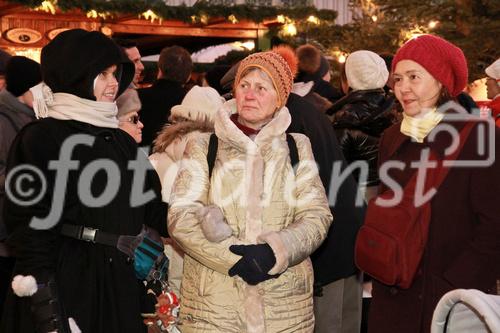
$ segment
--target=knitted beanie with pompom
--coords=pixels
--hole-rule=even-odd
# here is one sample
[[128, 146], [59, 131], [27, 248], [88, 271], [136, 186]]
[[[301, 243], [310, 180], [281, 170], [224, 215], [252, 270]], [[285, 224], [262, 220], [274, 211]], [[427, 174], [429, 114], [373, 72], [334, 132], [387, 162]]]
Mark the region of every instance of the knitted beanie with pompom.
[[298, 62], [295, 53], [292, 48], [285, 46], [277, 46], [270, 51], [255, 53], [250, 55], [241, 61], [236, 75], [235, 84], [236, 86], [242, 78], [242, 74], [246, 74], [248, 69], [253, 67], [261, 69], [269, 76], [278, 95], [278, 99], [279, 109], [285, 105], [292, 88], [294, 77], [297, 71], [297, 66]]

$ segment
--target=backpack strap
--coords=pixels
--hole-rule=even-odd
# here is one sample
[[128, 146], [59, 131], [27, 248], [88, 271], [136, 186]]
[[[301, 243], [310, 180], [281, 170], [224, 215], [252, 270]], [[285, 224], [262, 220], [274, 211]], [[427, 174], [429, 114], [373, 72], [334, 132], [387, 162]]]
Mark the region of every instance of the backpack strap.
[[215, 162], [217, 154], [218, 146], [218, 139], [215, 133], [212, 133], [209, 140], [209, 143], [207, 155], [208, 171], [210, 180], [211, 176]]
[[296, 143], [292, 135], [288, 133], [287, 132], [286, 137], [287, 143], [288, 145], [291, 163], [293, 168], [295, 168], [297, 165], [299, 161], [298, 149], [297, 148]]
[[[207, 162], [208, 166], [209, 178], [211, 178], [212, 173], [214, 166], [217, 154], [218, 146], [218, 140], [217, 136], [213, 133], [210, 137], [209, 142], [207, 156]], [[293, 136], [287, 133], [286, 136], [292, 167], [294, 167], [298, 164], [299, 160], [298, 150]]]

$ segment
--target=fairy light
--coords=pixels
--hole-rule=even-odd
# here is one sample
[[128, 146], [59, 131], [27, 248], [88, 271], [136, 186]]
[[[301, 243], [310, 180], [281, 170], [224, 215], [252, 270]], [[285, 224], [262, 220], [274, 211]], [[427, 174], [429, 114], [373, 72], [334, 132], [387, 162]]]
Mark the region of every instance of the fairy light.
[[150, 9], [148, 9], [148, 10], [144, 12], [139, 15], [140, 16], [144, 17], [145, 19], [151, 21], [151, 23], [154, 23], [155, 20], [158, 20], [161, 24], [162, 20], [155, 12]]
[[435, 27], [437, 26], [439, 22], [434, 20], [433, 20], [429, 22], [428, 27], [431, 29], [437, 28]]
[[278, 15], [277, 18], [278, 23], [283, 23], [281, 24], [285, 23], [285, 16], [283, 15]]
[[409, 40], [420, 36], [424, 34], [428, 33], [428, 29], [424, 26], [420, 26], [416, 25], [415, 26], [407, 30], [403, 30], [400, 32], [400, 36], [399, 41], [400, 39], [400, 45], [404, 44], [405, 42]]
[[33, 9], [36, 11], [44, 11], [48, 13], [50, 12], [53, 15], [55, 15], [56, 11], [57, 0], [46, 0], [42, 2], [41, 5]]
[[307, 22], [317, 25], [319, 25], [320, 22], [318, 18], [313, 15], [311, 15], [307, 18]]
[[95, 19], [99, 17], [105, 19], [110, 16], [111, 16], [111, 13], [107, 12], [98, 12], [95, 10], [91, 10], [86, 13], [87, 18], [91, 18]]
[[238, 22], [238, 20], [235, 15], [231, 15], [228, 17], [228, 21], [229, 21], [233, 24], [239, 23]]
[[377, 22], [378, 20], [378, 19], [377, 15], [372, 15], [371, 18], [373, 22]]
[[329, 51], [329, 52], [332, 56], [336, 58], [339, 63], [345, 63], [346, 59], [348, 54], [345, 52], [338, 49], [338, 47], [333, 48], [335, 49]]
[[292, 22], [290, 23], [288, 23], [283, 26], [283, 34], [290, 36], [295, 36], [297, 33], [297, 29], [294, 23]]

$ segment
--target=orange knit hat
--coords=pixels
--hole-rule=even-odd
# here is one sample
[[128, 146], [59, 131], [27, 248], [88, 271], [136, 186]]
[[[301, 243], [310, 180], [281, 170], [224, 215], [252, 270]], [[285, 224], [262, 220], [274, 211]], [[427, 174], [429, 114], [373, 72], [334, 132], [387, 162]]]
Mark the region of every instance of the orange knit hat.
[[278, 102], [280, 108], [285, 105], [292, 88], [294, 77], [297, 70], [297, 59], [293, 50], [288, 47], [281, 46], [270, 51], [251, 54], [241, 61], [239, 65], [234, 84], [237, 85], [241, 79], [241, 76], [248, 68], [253, 67], [259, 68], [269, 75], [278, 94], [279, 101]]

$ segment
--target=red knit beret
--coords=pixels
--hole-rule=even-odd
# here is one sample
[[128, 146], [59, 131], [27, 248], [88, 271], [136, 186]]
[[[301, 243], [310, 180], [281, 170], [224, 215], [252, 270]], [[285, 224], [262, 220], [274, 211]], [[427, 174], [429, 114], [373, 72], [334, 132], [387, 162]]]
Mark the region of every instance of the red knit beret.
[[412, 39], [407, 42], [399, 49], [394, 57], [392, 64], [392, 72], [396, 67], [397, 63], [402, 60], [411, 60], [416, 62], [426, 69], [430, 74], [444, 86], [453, 97], [457, 96], [465, 87], [468, 81], [468, 71], [466, 59], [461, 49], [449, 42], [439, 37], [431, 35], [422, 35]]

